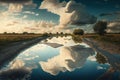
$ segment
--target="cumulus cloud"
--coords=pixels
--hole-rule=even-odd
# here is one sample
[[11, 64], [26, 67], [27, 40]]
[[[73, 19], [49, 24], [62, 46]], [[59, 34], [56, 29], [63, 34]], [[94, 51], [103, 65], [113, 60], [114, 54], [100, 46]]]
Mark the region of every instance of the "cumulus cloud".
[[28, 20], [24, 20], [22, 19], [27, 18], [27, 15], [24, 15], [23, 18], [19, 19], [21, 18], [16, 18], [11, 16], [7, 16], [10, 15], [6, 13], [2, 13], [0, 17], [0, 19], [2, 19], [0, 24], [1, 28], [0, 31], [1, 33], [5, 32], [12, 33], [12, 32], [21, 33], [26, 31], [30, 33], [32, 32], [35, 33], [33, 32], [37, 33], [52, 32], [53, 30], [53, 26], [55, 26], [55, 24], [54, 23], [50, 21], [51, 22], [42, 21], [38, 21], [30, 20], [32, 21]]
[[9, 6], [8, 11], [11, 12], [21, 12], [23, 8], [23, 5], [21, 4], [9, 4]]
[[24, 5], [29, 6], [36, 7], [36, 4], [33, 3], [32, 0], [0, 0], [0, 5], [4, 5], [4, 6], [8, 5], [8, 11], [11, 12], [21, 12], [24, 6]]
[[32, 0], [0, 0], [0, 2], [5, 3], [21, 3], [22, 4], [27, 3]]
[[50, 12], [51, 12], [60, 16], [60, 18], [59, 22], [60, 22], [58, 26], [60, 27], [58, 28], [64, 28], [69, 24], [77, 25], [88, 24], [92, 24], [96, 22], [96, 17], [93, 16], [88, 13], [85, 9], [84, 5], [83, 5], [79, 3], [77, 3], [74, 1], [64, 2], [66, 1], [62, 2], [58, 1], [60, 0], [44, 0], [41, 4], [40, 9], [46, 9]]
[[116, 33], [120, 33], [120, 21], [115, 21], [113, 22], [109, 22], [108, 25], [107, 32], [114, 33], [115, 32]]
[[54, 57], [50, 59], [46, 62], [42, 61], [44, 62], [40, 62], [40, 64], [42, 68], [45, 72], [50, 73], [52, 75], [57, 75], [60, 71], [64, 72], [66, 71], [70, 71], [70, 72], [75, 70], [77, 68], [81, 68], [83, 66], [87, 59], [89, 55], [92, 55], [89, 53], [94, 53], [92, 49], [88, 48], [83, 47], [85, 46], [76, 45], [76, 46], [67, 47], [63, 47], [60, 49], [60, 53], [59, 55]]

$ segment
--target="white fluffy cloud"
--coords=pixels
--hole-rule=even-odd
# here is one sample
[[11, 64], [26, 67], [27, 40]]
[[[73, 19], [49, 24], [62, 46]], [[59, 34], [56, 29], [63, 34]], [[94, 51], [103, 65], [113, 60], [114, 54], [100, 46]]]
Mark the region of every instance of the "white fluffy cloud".
[[17, 18], [10, 16], [9, 16], [8, 12], [4, 12], [6, 13], [1, 13], [0, 20], [1, 18], [0, 25], [0, 29], [1, 27], [0, 32], [1, 33], [6, 32], [10, 33], [14, 32], [19, 33], [26, 32], [24, 31], [38, 33], [48, 32], [52, 31], [54, 27], [52, 27], [56, 25], [52, 22], [41, 21], [37, 21], [31, 20], [33, 21], [27, 20], [22, 20], [28, 16], [26, 15], [22, 17], [24, 18], [19, 19], [21, 18]]
[[33, 3], [32, 0], [0, 0], [0, 5], [4, 6], [8, 6], [8, 11], [11, 12], [21, 12], [24, 7], [24, 6], [35, 7], [36, 7], [36, 4]]
[[89, 53], [94, 53], [94, 51], [92, 49], [83, 47], [84, 46], [77, 45], [75, 46], [67, 47], [63, 47], [60, 49], [60, 53], [59, 55], [54, 57], [50, 59], [46, 62], [40, 62], [40, 64], [42, 68], [45, 72], [50, 73], [52, 75], [57, 75], [60, 71], [64, 72], [66, 71], [70, 71], [70, 72], [75, 70], [77, 68], [81, 68], [83, 66], [87, 59], [89, 55], [92, 55]]
[[51, 12], [60, 16], [60, 18], [59, 23], [60, 21], [59, 26], [59, 28], [64, 28], [69, 24], [78, 25], [87, 24], [91, 24], [96, 22], [96, 17], [95, 17], [91, 15], [86, 11], [85, 12], [85, 8], [84, 5], [83, 5], [79, 3], [77, 3], [74, 1], [65, 2], [65, 1], [60, 3], [59, 0], [44, 0], [41, 4], [40, 9], [46, 9]]
[[21, 12], [23, 8], [23, 5], [21, 4], [14, 4], [13, 3], [9, 4], [9, 6], [8, 11], [11, 12]]
[[106, 69], [106, 68], [101, 66], [97, 66], [97, 70]]

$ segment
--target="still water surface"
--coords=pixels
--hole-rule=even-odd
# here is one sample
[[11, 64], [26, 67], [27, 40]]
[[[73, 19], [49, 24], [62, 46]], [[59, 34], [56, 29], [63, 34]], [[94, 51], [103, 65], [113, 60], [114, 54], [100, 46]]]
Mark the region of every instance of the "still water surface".
[[[118, 60], [117, 58], [112, 56], [105, 53], [105, 55], [102, 54], [94, 51], [90, 46], [83, 42], [79, 43], [75, 43], [77, 42], [73, 40], [71, 36], [67, 37], [55, 37], [48, 39], [42, 41], [28, 49], [22, 52], [11, 62], [2, 69], [3, 71], [2, 75], [1, 80], [120, 80], [120, 71], [119, 73], [120, 66], [120, 57], [117, 56]], [[111, 64], [114, 63], [116, 64]]]

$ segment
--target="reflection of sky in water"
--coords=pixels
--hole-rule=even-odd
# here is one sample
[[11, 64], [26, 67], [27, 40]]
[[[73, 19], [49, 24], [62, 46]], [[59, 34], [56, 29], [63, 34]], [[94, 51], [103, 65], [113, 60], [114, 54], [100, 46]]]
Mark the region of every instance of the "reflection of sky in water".
[[[89, 46], [84, 43], [80, 43], [76, 44], [72, 39], [71, 41], [71, 37], [65, 37], [63, 38], [52, 38], [50, 41], [48, 38], [47, 42], [42, 42], [24, 51], [10, 63], [9, 68], [11, 69], [16, 68], [14, 69], [21, 68], [25, 68], [28, 70], [32, 71], [30, 77], [31, 75], [31, 80], [75, 80], [77, 77], [77, 80], [95, 80], [105, 72], [109, 68], [109, 64], [98, 64], [96, 61], [95, 55], [94, 51], [90, 48], [89, 47]], [[50, 45], [45, 43], [57, 43], [57, 44], [54, 45], [62, 45], [60, 44], [64, 45], [56, 48], [52, 47], [54, 44]]]

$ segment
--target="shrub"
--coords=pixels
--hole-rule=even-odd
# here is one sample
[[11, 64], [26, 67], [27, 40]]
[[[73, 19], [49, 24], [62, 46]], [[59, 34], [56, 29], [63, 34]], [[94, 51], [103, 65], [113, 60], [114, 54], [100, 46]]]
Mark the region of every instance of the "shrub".
[[74, 35], [83, 35], [84, 33], [85, 32], [81, 29], [75, 29], [73, 32]]

